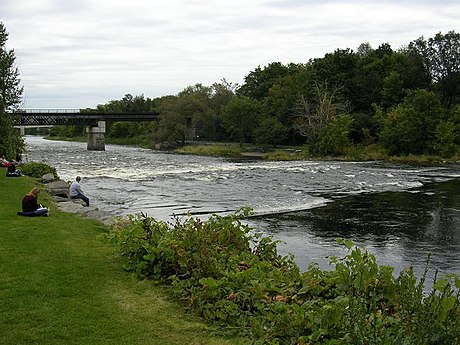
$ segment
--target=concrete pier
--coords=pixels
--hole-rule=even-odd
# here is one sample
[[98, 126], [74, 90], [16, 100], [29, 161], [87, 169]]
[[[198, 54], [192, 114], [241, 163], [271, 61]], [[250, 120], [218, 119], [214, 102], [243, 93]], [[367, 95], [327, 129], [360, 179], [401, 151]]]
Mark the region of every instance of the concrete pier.
[[98, 121], [97, 126], [88, 126], [86, 130], [88, 136], [87, 145], [87, 150], [100, 151], [104, 151], [105, 149], [105, 139], [106, 125], [105, 121]]

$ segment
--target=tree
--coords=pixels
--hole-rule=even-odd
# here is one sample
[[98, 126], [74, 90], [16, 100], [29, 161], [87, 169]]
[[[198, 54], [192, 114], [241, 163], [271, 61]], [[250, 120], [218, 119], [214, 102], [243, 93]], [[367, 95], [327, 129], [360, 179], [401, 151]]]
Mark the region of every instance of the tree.
[[188, 120], [184, 115], [179, 112], [178, 108], [179, 104], [177, 96], [165, 96], [158, 100], [159, 104], [158, 108], [160, 113], [160, 121], [153, 135], [154, 141], [159, 142], [169, 141], [170, 142], [176, 142], [177, 144], [184, 145], [186, 140], [190, 137], [190, 132], [188, 124]]
[[214, 126], [216, 115], [211, 106], [211, 102], [212, 88], [200, 84], [196, 84], [193, 86], [188, 86], [178, 94], [177, 103], [177, 112], [190, 121], [193, 128], [192, 138], [197, 137], [208, 140], [214, 137]]
[[297, 110], [296, 111], [296, 120], [293, 125], [294, 129], [302, 136], [306, 138], [308, 144], [314, 144], [318, 138], [318, 135], [322, 128], [332, 121], [335, 117], [345, 115], [348, 113], [348, 106], [346, 102], [342, 101], [340, 93], [338, 88], [331, 89], [326, 85], [317, 85], [315, 87], [315, 93], [314, 97], [310, 99], [303, 95], [299, 97]]
[[[332, 53], [326, 54], [323, 58], [310, 61], [310, 66], [312, 69], [313, 79], [317, 85], [327, 85], [332, 89], [340, 89], [343, 96], [350, 100], [353, 107], [355, 104], [356, 94], [354, 80], [355, 78], [357, 65], [359, 61], [359, 56], [350, 49], [346, 49], [338, 49]], [[355, 106], [356, 110], [362, 109], [356, 106]]]
[[327, 155], [333, 155], [333, 156], [345, 154], [351, 143], [349, 138], [349, 134], [353, 120], [353, 118], [349, 115], [345, 115], [343, 116], [335, 117], [324, 126], [319, 132], [318, 139], [313, 146], [313, 151], [317, 154], [322, 156]]
[[224, 109], [223, 114], [223, 124], [227, 131], [238, 138], [241, 147], [245, 140], [252, 137], [255, 128], [258, 123], [259, 119], [260, 108], [258, 102], [248, 97], [240, 96], [232, 99]]
[[14, 50], [8, 50], [6, 47], [6, 42], [8, 38], [8, 34], [3, 24], [0, 21], [0, 155], [9, 159], [13, 158], [24, 150], [24, 143], [18, 131], [14, 128], [12, 115], [9, 112], [18, 108], [22, 100], [23, 89], [20, 85], [19, 71], [15, 64], [15, 57]]
[[[97, 106], [97, 111], [104, 112], [127, 113], [144, 113], [156, 110], [155, 101], [149, 98], [144, 98], [144, 95], [134, 96], [130, 94], [126, 94], [121, 100], [112, 100], [105, 104], [101, 104]], [[108, 122], [106, 132], [108, 137], [114, 138], [145, 137], [151, 133], [152, 127], [151, 125], [144, 122], [135, 122], [127, 121], [125, 122]]]
[[285, 66], [279, 62], [273, 62], [263, 68], [263, 70], [259, 65], [255, 71], [250, 72], [244, 79], [245, 83], [238, 89], [238, 95], [244, 96], [258, 100], [260, 100], [266, 97], [271, 87], [281, 78], [285, 76], [289, 73], [289, 67]]
[[235, 97], [235, 91], [238, 85], [226, 81], [225, 79], [222, 79], [220, 83], [214, 83], [211, 87], [212, 89], [211, 106], [214, 111], [215, 117], [213, 118], [212, 129], [212, 134], [211, 140], [221, 140], [225, 138], [226, 134], [225, 130], [222, 124], [222, 118], [223, 110], [228, 103]]
[[443, 128], [438, 126], [443, 117], [441, 105], [436, 95], [432, 92], [424, 90], [414, 90], [409, 93], [401, 104], [395, 108], [391, 110], [385, 115], [381, 115], [382, 129], [380, 133], [380, 138], [384, 146], [389, 150], [390, 154], [419, 154], [427, 152], [431, 149], [437, 134], [436, 129]]
[[258, 127], [254, 130], [254, 135], [256, 142], [261, 143], [267, 143], [272, 145], [275, 147], [286, 139], [288, 132], [287, 128], [275, 117], [269, 116], [262, 119]]
[[450, 157], [456, 152], [457, 148], [455, 144], [455, 139], [456, 134], [455, 125], [453, 122], [443, 120], [439, 123], [436, 129], [435, 134], [435, 140], [433, 144], [433, 148], [442, 156], [446, 157]]
[[449, 108], [454, 105], [460, 93], [460, 34], [450, 31], [444, 35], [439, 32], [435, 37], [425, 40], [423, 36], [416, 40], [410, 43], [409, 47], [422, 56], [426, 68], [435, 84], [435, 88], [439, 93], [441, 97], [441, 101], [444, 106]]

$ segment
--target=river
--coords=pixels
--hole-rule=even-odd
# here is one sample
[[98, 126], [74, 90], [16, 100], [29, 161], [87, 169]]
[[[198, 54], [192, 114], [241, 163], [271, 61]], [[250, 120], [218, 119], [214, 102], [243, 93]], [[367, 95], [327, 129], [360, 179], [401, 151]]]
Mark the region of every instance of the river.
[[142, 212], [158, 219], [169, 221], [173, 215], [191, 214], [198, 217], [207, 217], [210, 213], [227, 214], [247, 206], [253, 209], [256, 216], [248, 220], [250, 225], [280, 241], [279, 250], [281, 254], [292, 253], [302, 270], [315, 261], [324, 269], [328, 268], [328, 255], [343, 256], [346, 251], [335, 242], [336, 237], [347, 238], [376, 255], [379, 263], [394, 266], [396, 273], [411, 265], [419, 276], [423, 272], [428, 252], [432, 253], [430, 278], [436, 268], [441, 274], [452, 273], [460, 274], [460, 166], [421, 167], [375, 162], [296, 161], [292, 162], [273, 162], [248, 160], [238, 161], [220, 158], [173, 154], [138, 148], [106, 144], [106, 151], [87, 151], [84, 143], [45, 140], [39, 137], [27, 137], [26, 161], [43, 161], [56, 168], [61, 179], [71, 181], [79, 174], [82, 178], [82, 186], [94, 206], [118, 216]]

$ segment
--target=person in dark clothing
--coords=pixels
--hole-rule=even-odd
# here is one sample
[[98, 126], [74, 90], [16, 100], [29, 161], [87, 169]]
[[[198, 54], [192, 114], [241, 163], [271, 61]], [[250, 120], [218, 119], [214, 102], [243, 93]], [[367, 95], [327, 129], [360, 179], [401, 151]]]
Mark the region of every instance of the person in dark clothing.
[[40, 192], [40, 188], [36, 187], [34, 187], [31, 191], [24, 196], [22, 200], [22, 214], [20, 215], [29, 216], [49, 216], [49, 211], [47, 208], [39, 207], [38, 202], [38, 195]]
[[8, 164], [6, 176], [9, 177], [18, 177], [22, 176], [22, 174], [20, 170], [17, 170], [15, 165], [12, 161], [9, 166]]

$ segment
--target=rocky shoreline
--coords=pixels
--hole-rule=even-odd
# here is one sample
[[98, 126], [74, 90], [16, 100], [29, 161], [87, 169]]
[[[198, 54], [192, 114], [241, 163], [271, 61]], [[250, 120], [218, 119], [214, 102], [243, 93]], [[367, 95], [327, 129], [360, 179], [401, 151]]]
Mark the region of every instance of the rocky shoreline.
[[108, 226], [113, 223], [114, 215], [108, 212], [100, 210], [96, 207], [92, 206], [87, 207], [80, 199], [71, 199], [68, 197], [69, 183], [61, 180], [55, 181], [53, 176], [50, 174], [42, 176], [42, 182], [44, 183], [45, 189], [54, 199], [56, 202], [58, 209], [64, 212], [75, 213], [87, 218], [95, 219]]
[[108, 226], [113, 223], [114, 216], [110, 213], [106, 211], [99, 210], [98, 208], [91, 206], [87, 207], [82, 203], [79, 202], [79, 200], [66, 200], [64, 201], [58, 201], [57, 206], [61, 211], [71, 213], [75, 213], [87, 218], [89, 218], [97, 220]]

